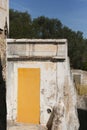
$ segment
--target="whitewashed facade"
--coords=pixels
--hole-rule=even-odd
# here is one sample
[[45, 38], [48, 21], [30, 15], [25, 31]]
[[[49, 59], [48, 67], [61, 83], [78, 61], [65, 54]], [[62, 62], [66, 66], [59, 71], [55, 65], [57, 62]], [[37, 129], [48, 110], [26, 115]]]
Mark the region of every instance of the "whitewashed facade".
[[[18, 82], [18, 69], [21, 68], [40, 68], [40, 120], [39, 124], [45, 125], [47, 124], [51, 115], [51, 113], [55, 105], [61, 100], [64, 105], [63, 111], [64, 109], [63, 118], [61, 120], [60, 130], [77, 130], [78, 128], [78, 120], [75, 107], [76, 107], [76, 92], [73, 83], [72, 77], [70, 71], [69, 61], [67, 51], [67, 40], [65, 39], [48, 39], [44, 40], [40, 39], [7, 39], [7, 119], [11, 121], [17, 122], [17, 106]], [[49, 114], [48, 109], [52, 110]]]

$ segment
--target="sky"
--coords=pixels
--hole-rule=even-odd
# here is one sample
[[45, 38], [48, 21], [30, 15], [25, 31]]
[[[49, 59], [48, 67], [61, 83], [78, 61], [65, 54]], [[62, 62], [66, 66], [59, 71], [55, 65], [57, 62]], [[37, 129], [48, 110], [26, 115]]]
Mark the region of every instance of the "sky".
[[63, 25], [67, 26], [73, 30], [75, 31], [79, 31], [83, 32], [84, 39], [85, 38], [87, 38], [87, 0], [9, 0], [9, 4], [10, 8], [21, 11], [28, 11], [28, 13], [31, 14], [32, 19], [33, 18], [39, 17], [37, 16], [43, 16], [41, 15], [51, 18], [55, 18], [59, 19], [62, 23]]

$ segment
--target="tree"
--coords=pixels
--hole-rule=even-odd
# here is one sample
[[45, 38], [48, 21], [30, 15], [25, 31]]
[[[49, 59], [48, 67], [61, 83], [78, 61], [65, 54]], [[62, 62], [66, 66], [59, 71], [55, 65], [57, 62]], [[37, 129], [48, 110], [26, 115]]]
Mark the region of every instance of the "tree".
[[50, 19], [44, 16], [40, 16], [40, 17], [34, 19], [32, 25], [33, 30], [33, 34], [35, 38], [44, 38], [42, 39], [51, 38], [51, 39], [54, 38], [52, 39], [60, 37], [60, 33], [62, 28], [62, 23], [57, 19]]
[[9, 36], [11, 37], [9, 38], [26, 38], [24, 37], [29, 38], [30, 38], [32, 34], [31, 31], [32, 33], [31, 29], [31, 25], [32, 21], [31, 20], [31, 16], [26, 12], [22, 12], [16, 11], [12, 9], [10, 9], [10, 31], [8, 32], [10, 32]]
[[71, 29], [70, 28], [63, 25], [62, 24], [60, 20], [52, 18], [44, 17], [46, 16], [41, 16], [32, 20], [30, 14], [29, 14], [26, 12], [22, 12], [16, 11], [12, 9], [10, 9], [10, 37], [13, 38], [32, 38], [53, 39], [64, 38], [68, 39], [68, 52], [70, 59], [71, 67], [77, 69], [82, 69], [87, 70], [87, 39], [84, 39], [83, 37], [83, 33], [79, 31], [76, 32]]

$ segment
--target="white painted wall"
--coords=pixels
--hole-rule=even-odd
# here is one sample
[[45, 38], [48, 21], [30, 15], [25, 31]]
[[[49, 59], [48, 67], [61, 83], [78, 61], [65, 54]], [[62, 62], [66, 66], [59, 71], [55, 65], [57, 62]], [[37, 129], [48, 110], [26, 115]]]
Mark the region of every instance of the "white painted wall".
[[56, 75], [57, 77], [56, 69], [56, 65], [57, 67], [56, 63], [46, 62], [27, 62], [27, 65], [26, 62], [16, 63], [13, 64], [11, 61], [9, 64], [8, 62], [8, 72], [7, 76], [8, 78], [7, 82], [7, 86], [10, 86], [7, 89], [7, 105], [8, 111], [7, 115], [9, 120], [16, 120], [17, 114], [17, 97], [18, 83], [17, 79], [18, 81], [18, 68], [40, 68], [40, 79], [41, 77], [40, 84], [40, 105], [41, 109], [40, 107], [41, 115], [40, 120], [41, 124], [46, 124], [50, 115], [47, 112], [47, 108], [48, 108], [52, 109], [56, 101], [57, 89], [57, 83], [56, 79], [57, 81]]
[[[34, 40], [25, 39], [27, 40], [21, 39], [18, 40], [14, 39], [8, 39], [7, 50], [7, 60], [8, 58], [12, 60], [11, 58], [16, 59], [14, 58], [19, 58], [19, 59], [25, 55], [27, 57], [31, 57], [32, 55], [32, 58], [36, 56], [39, 57], [40, 55], [42, 59], [47, 56], [53, 57], [57, 58], [57, 61], [55, 62], [49, 60], [43, 61], [45, 60], [39, 61], [41, 60], [35, 61], [36, 60], [32, 61], [7, 61], [7, 109], [7, 119], [12, 121], [12, 120], [16, 122], [17, 114], [17, 105], [18, 77], [18, 68], [40, 68], [40, 115], [40, 123], [44, 125], [46, 125], [50, 117], [50, 114], [47, 113], [47, 109], [50, 108], [52, 111], [54, 106], [59, 104], [60, 100], [62, 104], [61, 109], [64, 107], [63, 110], [64, 109], [63, 117], [61, 119], [60, 130], [77, 130], [78, 128], [78, 121], [76, 113], [76, 93], [73, 82], [72, 77], [70, 70], [70, 66], [67, 53], [67, 40], [54, 40], [50, 39], [44, 40]], [[24, 44], [23, 42], [28, 42], [28, 44]], [[17, 47], [18, 45], [18, 49]]]

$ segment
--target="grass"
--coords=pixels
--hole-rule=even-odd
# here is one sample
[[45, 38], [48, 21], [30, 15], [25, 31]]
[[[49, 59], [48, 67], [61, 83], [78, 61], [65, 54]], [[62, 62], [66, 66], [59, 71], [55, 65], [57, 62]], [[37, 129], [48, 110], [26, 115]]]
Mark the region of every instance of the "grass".
[[87, 95], [87, 85], [77, 85], [76, 88], [79, 95]]

